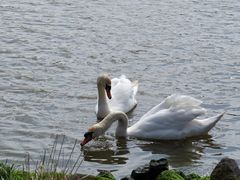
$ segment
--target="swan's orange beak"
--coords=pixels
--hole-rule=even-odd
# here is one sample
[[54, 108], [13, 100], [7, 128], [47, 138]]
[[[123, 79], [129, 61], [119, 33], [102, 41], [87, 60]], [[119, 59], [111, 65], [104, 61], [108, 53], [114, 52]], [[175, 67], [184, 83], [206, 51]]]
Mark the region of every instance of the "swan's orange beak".
[[81, 143], [80, 145], [83, 146], [88, 143], [88, 142], [92, 140], [92, 138], [85, 138]]
[[83, 146], [93, 139], [92, 134], [94, 133], [92, 132], [88, 132], [84, 134], [85, 139], [84, 137], [84, 140], [79, 144], [82, 146]]
[[111, 85], [106, 85], [105, 89], [108, 97], [110, 100], [112, 98], [111, 91]]

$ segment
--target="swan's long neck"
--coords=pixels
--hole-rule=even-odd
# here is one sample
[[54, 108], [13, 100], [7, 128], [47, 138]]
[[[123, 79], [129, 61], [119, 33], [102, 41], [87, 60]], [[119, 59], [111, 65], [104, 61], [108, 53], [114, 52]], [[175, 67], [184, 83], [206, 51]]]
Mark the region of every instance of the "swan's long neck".
[[110, 110], [108, 105], [106, 96], [105, 89], [101, 84], [97, 84], [98, 90], [98, 110], [97, 115], [98, 119], [102, 119], [103, 118], [108, 114], [110, 113]]
[[120, 112], [113, 112], [109, 114], [100, 122], [99, 121], [99, 125], [103, 132], [107, 131], [110, 127], [115, 121], [118, 121], [118, 123], [115, 134], [118, 137], [126, 137], [127, 135], [128, 119], [127, 115], [125, 113], [118, 111]]

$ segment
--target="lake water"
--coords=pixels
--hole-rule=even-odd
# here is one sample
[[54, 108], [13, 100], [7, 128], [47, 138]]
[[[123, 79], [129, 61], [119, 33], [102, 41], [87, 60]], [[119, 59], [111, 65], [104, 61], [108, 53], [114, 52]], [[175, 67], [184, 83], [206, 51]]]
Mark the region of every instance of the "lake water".
[[[7, 159], [22, 162], [28, 152], [33, 160], [40, 159], [44, 149], [51, 148], [56, 134], [65, 135], [64, 150], [65, 157], [70, 152], [75, 140], [81, 141], [88, 127], [97, 120], [94, 112], [97, 94], [96, 79], [99, 74], [105, 72], [114, 77], [124, 74], [131, 79], [139, 81], [138, 104], [135, 110], [130, 114], [130, 125], [137, 121], [142, 115], [169, 95], [174, 93], [190, 95], [203, 101], [203, 106], [209, 110], [207, 116], [211, 116], [221, 112], [226, 111], [224, 118], [210, 131], [208, 136], [180, 141], [160, 141], [154, 142], [134, 139], [118, 140], [114, 139], [114, 127], [109, 131], [105, 137], [91, 144], [84, 153], [83, 161], [78, 172], [96, 174], [98, 169], [111, 170], [118, 178], [131, 173], [131, 169], [146, 163], [151, 159], [167, 158], [171, 166], [179, 168], [187, 172], [193, 171], [202, 174], [209, 174], [218, 161], [225, 156], [235, 159], [240, 164], [240, 123], [239, 119], [240, 79], [240, 2], [236, 0], [176, 1], [166, 0], [42, 0], [1, 0], [0, 5], [0, 137], [0, 159]], [[79, 154], [79, 143], [77, 143], [75, 155]]]

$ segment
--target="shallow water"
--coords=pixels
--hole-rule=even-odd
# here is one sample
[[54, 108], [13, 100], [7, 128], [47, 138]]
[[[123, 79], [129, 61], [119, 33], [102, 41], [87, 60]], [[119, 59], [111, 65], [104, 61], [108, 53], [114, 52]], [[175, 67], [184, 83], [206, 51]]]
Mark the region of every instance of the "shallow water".
[[45, 149], [51, 148], [56, 134], [62, 134], [66, 136], [64, 144], [64, 154], [69, 153], [76, 139], [81, 140], [85, 131], [96, 119], [94, 112], [97, 91], [96, 84], [96, 78], [100, 73], [107, 72], [113, 77], [125, 74], [132, 80], [139, 79], [138, 106], [129, 116], [131, 125], [152, 107], [160, 102], [167, 96], [174, 93], [190, 95], [203, 101], [203, 106], [209, 110], [208, 116], [227, 111], [223, 119], [210, 131], [208, 136], [180, 141], [167, 141], [153, 142], [134, 139], [116, 140], [113, 135], [114, 129], [110, 130], [106, 137], [91, 144], [84, 153], [84, 160], [78, 172], [97, 174], [97, 169], [111, 170], [118, 178], [125, 174], [130, 174], [131, 169], [146, 163], [151, 159], [165, 157], [169, 159], [171, 166], [180, 168], [187, 172], [195, 171], [201, 174], [209, 173], [219, 160], [226, 156], [236, 159], [240, 163], [239, 119], [240, 57], [240, 4], [237, 0], [217, 1], [208, 0], [203, 2], [193, 1], [184, 1], [178, 2], [166, 0], [159, 1], [151, 0], [116, 1], [94, 0], [82, 1], [70, 0], [44, 0], [40, 1], [20, 0], [3, 0], [0, 4], [0, 104], [0, 135], [1, 139], [0, 148], [0, 157], [3, 161], [6, 158], [23, 162], [27, 151], [33, 159], [38, 159]]

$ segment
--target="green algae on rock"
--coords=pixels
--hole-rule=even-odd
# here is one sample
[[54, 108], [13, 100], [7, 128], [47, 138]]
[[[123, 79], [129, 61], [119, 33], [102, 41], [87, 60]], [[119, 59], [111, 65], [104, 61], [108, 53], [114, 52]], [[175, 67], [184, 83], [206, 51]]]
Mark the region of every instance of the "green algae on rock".
[[183, 178], [178, 171], [172, 170], [165, 170], [167, 171], [163, 171], [160, 175], [157, 176], [156, 180], [184, 180], [184, 176]]
[[175, 170], [165, 170], [167, 171], [163, 171], [160, 175], [157, 176], [156, 180], [210, 180], [210, 176], [209, 178], [208, 176], [202, 177], [194, 173], [192, 173], [187, 175], [186, 176], [183, 172]]

